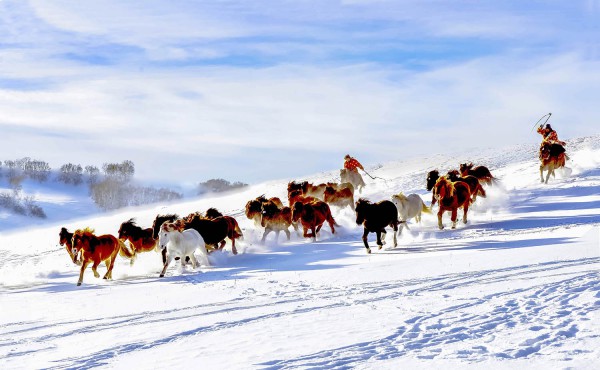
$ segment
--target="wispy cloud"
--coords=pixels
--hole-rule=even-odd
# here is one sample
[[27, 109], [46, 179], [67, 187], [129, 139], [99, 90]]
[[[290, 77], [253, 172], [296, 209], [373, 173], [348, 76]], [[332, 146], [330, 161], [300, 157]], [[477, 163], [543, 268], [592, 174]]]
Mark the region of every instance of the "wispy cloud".
[[367, 1], [265, 2], [111, 1], [6, 1], [0, 2], [0, 32], [7, 36], [0, 43], [0, 123], [12, 136], [4, 148], [11, 157], [28, 156], [50, 159], [55, 166], [78, 160], [87, 165], [125, 159], [135, 160], [140, 177], [176, 181], [198, 181], [213, 177], [252, 181], [303, 174], [339, 166], [344, 153], [351, 152], [367, 163], [452, 150], [466, 146], [489, 146], [537, 140], [528, 130], [538, 117], [552, 110], [560, 134], [567, 137], [597, 133], [593, 126], [600, 70], [597, 40], [598, 8], [587, 2], [532, 4], [517, 2]]

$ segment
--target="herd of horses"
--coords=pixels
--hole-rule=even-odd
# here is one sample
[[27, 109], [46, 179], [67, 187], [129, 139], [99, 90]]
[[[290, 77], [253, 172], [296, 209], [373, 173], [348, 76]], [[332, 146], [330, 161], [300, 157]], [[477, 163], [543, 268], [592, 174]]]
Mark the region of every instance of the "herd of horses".
[[[385, 242], [386, 227], [391, 227], [394, 232], [394, 247], [397, 247], [397, 237], [410, 218], [420, 222], [422, 213], [431, 213], [431, 207], [438, 203], [438, 228], [443, 229], [442, 215], [446, 212], [451, 212], [452, 229], [456, 227], [459, 208], [463, 211], [462, 221], [466, 224], [470, 205], [479, 197], [486, 197], [484, 185], [492, 185], [497, 181], [487, 167], [465, 163], [460, 165], [459, 170], [451, 170], [444, 176], [434, 169], [427, 174], [426, 187], [432, 194], [431, 204], [428, 208], [418, 194], [405, 195], [401, 193], [392, 196], [392, 200], [385, 200], [374, 203], [362, 197], [355, 201], [355, 189], [361, 190], [365, 185], [360, 175], [343, 169], [340, 174], [341, 182], [316, 184], [292, 181], [287, 185], [288, 203], [287, 207], [278, 197], [267, 198], [263, 195], [248, 201], [245, 207], [245, 216], [263, 229], [262, 243], [272, 231], [277, 241], [282, 230], [290, 240], [290, 227], [304, 237], [315, 240], [322, 226], [327, 222], [333, 235], [337, 224], [332, 214], [330, 206], [351, 208], [356, 213], [356, 223], [364, 228], [362, 239], [367, 253], [371, 253], [368, 241], [368, 233], [376, 233], [376, 245], [381, 249]], [[200, 264], [209, 265], [208, 254], [213, 251], [223, 249], [228, 238], [231, 243], [232, 254], [238, 254], [234, 243], [244, 235], [235, 218], [223, 214], [214, 208], [209, 208], [205, 213], [195, 212], [181, 218], [175, 214], [157, 215], [151, 227], [141, 228], [132, 218], [120, 224], [117, 237], [109, 234], [96, 236], [91, 228], [79, 229], [72, 233], [63, 227], [59, 234], [60, 245], [65, 247], [73, 263], [81, 266], [77, 285], [81, 285], [85, 269], [91, 264], [94, 276], [98, 278], [97, 266], [104, 261], [107, 269], [104, 279], [111, 279], [116, 255], [129, 259], [132, 266], [138, 253], [157, 250], [161, 253], [163, 265], [160, 277], [164, 276], [167, 268], [173, 260], [180, 260], [182, 264], [190, 262], [194, 268]], [[541, 181], [546, 182], [555, 169], [565, 166], [565, 150], [549, 144], [540, 148], [540, 171]], [[199, 253], [201, 264], [197, 260], [195, 252]], [[543, 171], [548, 171], [544, 181]]]

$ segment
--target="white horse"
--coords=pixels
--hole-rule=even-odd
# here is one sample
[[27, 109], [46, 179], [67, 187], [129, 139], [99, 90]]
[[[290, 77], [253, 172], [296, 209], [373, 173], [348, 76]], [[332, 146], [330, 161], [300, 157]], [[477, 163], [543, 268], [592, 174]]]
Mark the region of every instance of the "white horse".
[[340, 183], [349, 183], [353, 185], [354, 189], [357, 189], [362, 194], [362, 188], [366, 185], [361, 175], [356, 171], [352, 171], [344, 168], [340, 170]]
[[404, 225], [408, 228], [406, 221], [410, 219], [415, 218], [416, 222], [421, 223], [421, 213], [431, 213], [431, 210], [426, 206], [421, 197], [417, 194], [411, 194], [406, 196], [402, 193], [400, 193], [392, 196], [392, 202], [396, 205], [398, 212], [400, 221], [405, 221], [399, 224], [399, 228], [398, 235], [400, 235], [403, 229]]
[[[163, 277], [170, 262], [174, 259], [180, 259], [182, 266], [188, 256], [194, 269], [198, 266], [198, 262], [195, 257], [194, 252], [197, 248], [200, 252], [202, 265], [210, 265], [204, 240], [200, 234], [195, 229], [187, 229], [181, 232], [174, 223], [164, 222], [161, 227], [159, 234], [159, 241], [157, 245], [161, 250], [163, 254], [164, 267], [159, 277]], [[164, 257], [166, 251], [166, 260]]]

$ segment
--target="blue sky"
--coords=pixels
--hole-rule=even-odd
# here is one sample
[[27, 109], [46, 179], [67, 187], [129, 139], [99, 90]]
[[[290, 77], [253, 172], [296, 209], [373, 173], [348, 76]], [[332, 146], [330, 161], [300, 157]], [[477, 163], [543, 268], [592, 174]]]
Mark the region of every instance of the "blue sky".
[[0, 129], [4, 138], [1, 160], [27, 156], [47, 160], [54, 168], [68, 162], [98, 165], [127, 159], [135, 161], [138, 179], [188, 184], [216, 177], [252, 183], [270, 179], [292, 178], [341, 167], [343, 154], [350, 153], [366, 164], [476, 147], [493, 147], [540, 140], [529, 130], [541, 115], [553, 112], [552, 122], [562, 139], [599, 133], [596, 121], [600, 80], [600, 1], [314, 1], [22, 1], [0, 0]]

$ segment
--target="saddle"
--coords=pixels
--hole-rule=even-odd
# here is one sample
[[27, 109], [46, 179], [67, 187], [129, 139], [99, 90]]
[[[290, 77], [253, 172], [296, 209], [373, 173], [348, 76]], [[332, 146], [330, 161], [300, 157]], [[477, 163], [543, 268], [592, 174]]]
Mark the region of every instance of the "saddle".
[[564, 153], [566, 153], [566, 150], [563, 145], [562, 145], [558, 143], [542, 143], [540, 147], [539, 153], [539, 157], [542, 161], [542, 159], [546, 159], [550, 157], [558, 157]]

